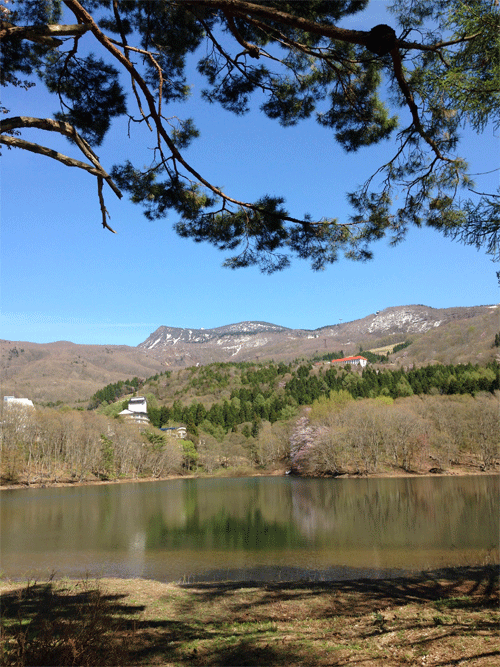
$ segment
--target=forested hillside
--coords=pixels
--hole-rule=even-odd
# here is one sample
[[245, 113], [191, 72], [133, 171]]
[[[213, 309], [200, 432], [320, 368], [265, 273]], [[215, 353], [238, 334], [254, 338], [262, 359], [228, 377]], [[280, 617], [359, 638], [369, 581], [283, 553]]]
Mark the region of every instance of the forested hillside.
[[[321, 362], [317, 364], [264, 364], [260, 366], [249, 364], [218, 364], [205, 367], [196, 367], [177, 373], [177, 381], [185, 380], [184, 387], [175, 389], [173, 397], [169, 388], [177, 383], [170, 376], [163, 381], [159, 375], [143, 385], [151, 396], [149, 415], [152, 423], [159, 428], [171, 422], [182, 422], [194, 434], [201, 425], [207, 430], [221, 429], [227, 432], [238, 425], [265, 420], [273, 423], [290, 415], [291, 411], [314, 402], [332, 392], [347, 391], [352, 398], [374, 398], [385, 396], [393, 399], [422, 394], [474, 394], [481, 392], [493, 392], [499, 388], [499, 365], [495, 361], [483, 367], [470, 364], [453, 366], [437, 364], [411, 370], [367, 367], [360, 373], [348, 366], [340, 368]], [[203, 399], [194, 398], [187, 403], [180, 398], [199, 393]], [[160, 408], [158, 400], [166, 402]], [[170, 393], [170, 401], [165, 401]]]
[[[146, 380], [134, 378], [105, 386], [94, 395], [84, 410], [42, 408], [28, 412], [3, 409], [2, 483], [49, 483], [53, 481], [158, 477], [173, 474], [253, 474], [257, 471], [317, 475], [368, 474], [394, 472], [445, 472], [458, 465], [474, 470], [494, 470], [498, 464], [498, 418], [500, 387], [500, 365], [496, 360], [487, 364], [429, 365], [418, 368], [390, 367], [387, 353], [379, 356], [379, 363], [362, 368], [332, 364], [328, 358], [289, 363], [219, 363], [157, 374]], [[144, 430], [123, 421], [119, 414], [134, 394], [147, 397], [150, 426]], [[163, 430], [182, 425], [187, 427], [187, 439], [178, 440]]]

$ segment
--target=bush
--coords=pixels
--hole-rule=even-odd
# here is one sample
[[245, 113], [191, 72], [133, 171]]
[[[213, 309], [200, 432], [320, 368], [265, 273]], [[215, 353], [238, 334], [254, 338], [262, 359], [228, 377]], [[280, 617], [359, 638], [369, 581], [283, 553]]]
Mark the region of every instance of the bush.
[[117, 620], [115, 600], [103, 593], [99, 585], [86, 580], [79, 582], [72, 588], [57, 585], [50, 581], [42, 584], [31, 582], [17, 591], [3, 595], [0, 625], [2, 643], [1, 662], [6, 667], [28, 667], [58, 665], [66, 667], [104, 667], [130, 664], [124, 635], [118, 636], [119, 625]]

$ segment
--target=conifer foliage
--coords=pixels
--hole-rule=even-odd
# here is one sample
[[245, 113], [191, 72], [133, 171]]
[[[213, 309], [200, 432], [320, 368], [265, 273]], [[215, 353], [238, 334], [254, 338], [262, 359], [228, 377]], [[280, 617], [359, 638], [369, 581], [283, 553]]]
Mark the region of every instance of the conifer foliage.
[[[498, 124], [500, 104], [500, 11], [496, 0], [433, 0], [393, 0], [391, 22], [356, 30], [342, 27], [344, 20], [368, 7], [369, 0], [304, 1], [188, 0], [157, 0], [153, 2], [105, 0], [4, 0], [0, 3], [1, 85], [29, 88], [40, 81], [54, 97], [54, 117], [11, 116], [4, 107], [0, 143], [38, 153], [83, 170], [96, 178], [102, 225], [111, 230], [105, 203], [105, 183], [121, 198], [123, 191], [144, 208], [147, 218], [162, 218], [174, 213], [174, 227], [179, 235], [210, 243], [229, 254], [224, 264], [232, 268], [257, 264], [265, 273], [285, 268], [293, 257], [309, 260], [315, 270], [335, 261], [341, 251], [352, 259], [370, 259], [372, 242], [388, 234], [394, 243], [402, 239], [410, 226], [426, 224], [498, 256], [499, 210], [498, 195], [473, 184], [459, 135], [465, 125], [478, 133]], [[286, 184], [282, 195], [265, 193], [250, 202], [244, 193], [227, 192], [186, 158], [185, 150], [199, 135], [194, 119], [172, 117], [168, 104], [189, 98], [191, 56], [205, 80], [204, 99], [242, 117], [251, 110], [253, 98], [260, 100], [259, 112], [287, 127], [312, 118], [332, 134], [345, 152], [361, 151], [385, 141], [387, 156], [375, 174], [359, 188], [354, 176], [352, 190], [347, 195], [352, 208], [348, 219], [338, 219], [336, 210], [327, 210], [320, 219], [288, 211], [285, 204]], [[150, 165], [125, 163], [104, 165], [94, 152], [119, 117], [128, 117], [130, 136], [141, 126], [150, 129], [154, 151]], [[63, 134], [80, 158], [71, 157], [49, 148], [51, 133]], [[27, 138], [32, 127], [47, 133], [47, 146]]]

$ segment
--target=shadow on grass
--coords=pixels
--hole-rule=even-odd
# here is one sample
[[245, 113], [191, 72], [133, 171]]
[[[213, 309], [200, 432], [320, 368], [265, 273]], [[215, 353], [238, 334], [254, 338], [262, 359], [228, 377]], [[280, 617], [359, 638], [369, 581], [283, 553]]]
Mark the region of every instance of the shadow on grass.
[[[265, 605], [271, 600], [290, 600], [309, 599], [324, 593], [332, 593], [333, 599], [337, 595], [362, 594], [355, 607], [336, 609], [331, 613], [357, 616], [373, 609], [380, 609], [384, 606], [406, 603], [410, 601], [431, 602], [446, 598], [475, 596], [473, 600], [468, 599], [463, 601], [464, 606], [475, 606], [482, 608], [498, 605], [498, 588], [499, 572], [498, 567], [489, 565], [474, 567], [457, 567], [425, 572], [406, 577], [386, 579], [360, 579], [336, 582], [284, 582], [264, 584], [257, 582], [223, 582], [182, 584], [180, 588], [196, 590], [198, 599], [212, 600], [232, 592], [247, 589], [259, 588], [266, 591], [268, 595], [261, 597], [260, 604]], [[456, 605], [461, 604], [458, 598]]]
[[242, 631], [228, 633], [226, 620], [204, 628], [203, 620], [192, 616], [189, 621], [176, 619], [172, 613], [166, 618], [146, 619], [142, 616], [146, 606], [127, 603], [128, 594], [110, 594], [103, 591], [98, 582], [85, 580], [66, 584], [51, 580], [43, 583], [32, 582], [12, 591], [2, 594], [0, 624], [1, 633], [0, 664], [5, 667], [97, 667], [163, 664], [173, 661], [177, 664], [196, 663], [198, 659], [195, 643], [207, 640], [216, 644], [211, 664], [224, 665], [247, 664], [283, 664], [284, 657], [290, 657], [290, 652], [265, 646], [258, 647], [254, 643], [257, 632], [249, 640]]
[[[340, 618], [352, 626], [364, 617], [364, 627], [358, 629], [355, 640], [338, 637], [339, 642], [353, 654], [358, 651], [360, 642], [388, 634], [393, 631], [395, 614], [385, 612], [392, 608], [415, 604], [425, 607], [431, 614], [430, 624], [440, 628], [438, 636], [413, 639], [415, 630], [419, 635], [426, 622], [413, 619], [413, 624], [399, 623], [399, 629], [408, 632], [408, 639], [400, 639], [401, 648], [418, 651], [420, 644], [425, 650], [447, 638], [462, 636], [472, 631], [467, 619], [446, 621], [446, 610], [457, 609], [467, 612], [485, 612], [480, 620], [474, 620], [473, 633], [494, 636], [498, 629], [498, 621], [489, 618], [488, 610], [498, 609], [498, 568], [493, 566], [451, 568], [422, 573], [416, 576], [393, 579], [364, 579], [336, 582], [304, 582], [263, 584], [255, 582], [234, 582], [186, 584], [181, 587], [193, 592], [191, 608], [185, 603], [183, 614], [193, 613], [198, 605], [231, 598], [230, 612], [235, 623], [251, 617], [262, 622], [272, 620], [278, 621], [292, 610], [290, 619], [290, 633], [307, 621], [330, 621], [332, 630]], [[215, 661], [206, 664], [267, 664], [280, 665], [291, 664], [314, 665], [319, 658], [312, 652], [309, 656], [288, 654], [284, 651], [273, 655], [261, 656], [252, 643], [241, 641], [234, 649], [220, 654], [220, 662]], [[320, 664], [337, 665], [345, 664], [347, 658], [326, 658], [323, 654]], [[485, 659], [500, 655], [500, 651], [478, 653], [467, 658]], [[312, 629], [307, 638], [321, 646], [322, 634]], [[250, 594], [255, 588], [261, 592], [257, 600]], [[444, 661], [442, 665], [455, 663]], [[360, 665], [365, 659], [359, 658]]]
[[[146, 613], [146, 605], [127, 603], [128, 594], [110, 594], [102, 590], [97, 581], [33, 583], [3, 595], [1, 613], [4, 650], [0, 655], [0, 663], [8, 667], [76, 666], [95, 667], [166, 664], [215, 665], [344, 665], [346, 658], [322, 652], [326, 636], [330, 651], [338, 651], [335, 643], [352, 653], [358, 650], [357, 642], [388, 633], [392, 608], [424, 603], [440, 632], [431, 642], [471, 629], [455, 621], [447, 627], [446, 612], [459, 609], [468, 612], [484, 611], [498, 606], [498, 568], [489, 566], [455, 568], [425, 573], [411, 578], [331, 582], [255, 583], [234, 582], [187, 584], [179, 586], [180, 595], [164, 596], [164, 608]], [[486, 612], [475, 624], [474, 632], [493, 634], [498, 628]], [[339, 619], [351, 630], [355, 617], [365, 619], [354, 637], [335, 633]], [[406, 640], [405, 648], [416, 650], [421, 639], [414, 637]], [[414, 619], [404, 630], [422, 629]], [[498, 651], [483, 654], [497, 656]]]
[[126, 664], [128, 659], [125, 620], [141, 611], [141, 607], [125, 604], [122, 595], [104, 594], [95, 582], [83, 581], [65, 586], [50, 580], [44, 583], [28, 582], [27, 586], [2, 594], [1, 615], [2, 646], [1, 659], [3, 665], [17, 667], [44, 665], [72, 666], [81, 665], [91, 667]]

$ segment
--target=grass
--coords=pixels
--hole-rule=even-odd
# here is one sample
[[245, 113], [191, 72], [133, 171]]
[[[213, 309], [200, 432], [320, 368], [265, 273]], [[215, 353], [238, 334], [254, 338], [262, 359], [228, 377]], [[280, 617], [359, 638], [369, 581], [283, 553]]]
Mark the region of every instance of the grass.
[[2, 595], [0, 664], [13, 667], [39, 666], [74, 666], [81, 665], [87, 667], [126, 664], [128, 660], [128, 648], [121, 627], [116, 623], [117, 597], [103, 593], [100, 587], [87, 580], [75, 583], [55, 582], [50, 580], [44, 583], [28, 582], [22, 587]]
[[405, 341], [399, 341], [401, 342], [397, 342], [383, 346], [384, 347], [379, 347], [368, 350], [370, 352], [382, 355], [388, 353], [392, 353], [394, 347], [399, 344], [403, 343]]
[[498, 588], [498, 568], [489, 566], [473, 568], [462, 567], [405, 579], [265, 584], [228, 582], [212, 583], [168, 584], [147, 580], [53, 581], [23, 584], [4, 582], [0, 584], [2, 594], [3, 664], [16, 667], [62, 665], [138, 666], [171, 665], [284, 665], [323, 666], [357, 664], [367, 667], [382, 664], [395, 667], [401, 664], [439, 666], [465, 664], [469, 667], [492, 667], [500, 663]]

